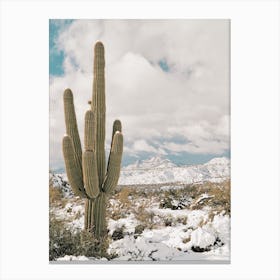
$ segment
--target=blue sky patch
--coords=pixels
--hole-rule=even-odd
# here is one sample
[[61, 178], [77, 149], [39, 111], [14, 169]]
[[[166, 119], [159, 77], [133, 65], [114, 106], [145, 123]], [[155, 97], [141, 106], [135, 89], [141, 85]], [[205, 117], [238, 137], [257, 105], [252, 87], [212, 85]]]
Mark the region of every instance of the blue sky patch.
[[61, 76], [64, 74], [63, 63], [65, 56], [63, 51], [58, 49], [57, 44], [57, 40], [59, 35], [61, 31], [69, 26], [74, 20], [70, 19], [59, 20], [55, 19], [50, 19], [49, 22], [49, 75], [52, 76]]
[[165, 59], [161, 59], [163, 60], [160, 60], [158, 64], [163, 71], [165, 72], [169, 72], [170, 71], [170, 67]]
[[180, 166], [185, 165], [190, 165], [203, 164], [209, 161], [214, 158], [221, 157], [225, 157], [230, 158], [230, 154], [229, 151], [227, 151], [222, 154], [194, 154], [185, 152], [181, 152], [176, 154], [170, 154], [166, 156], [166, 158]]

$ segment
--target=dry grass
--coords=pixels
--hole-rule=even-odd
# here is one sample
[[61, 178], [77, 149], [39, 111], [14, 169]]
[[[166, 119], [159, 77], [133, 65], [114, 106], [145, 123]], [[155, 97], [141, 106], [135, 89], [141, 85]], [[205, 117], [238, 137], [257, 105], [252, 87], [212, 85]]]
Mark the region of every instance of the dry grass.
[[[186, 187], [173, 190], [168, 190], [163, 192], [159, 197], [161, 197], [161, 203], [164, 202], [165, 208], [169, 208], [174, 209], [174, 205], [171, 204], [172, 200], [176, 200], [185, 204], [184, 209], [197, 210], [202, 209], [207, 206], [212, 208], [212, 211], [219, 213], [225, 210], [225, 214], [230, 215], [230, 181], [228, 180], [220, 183], [216, 183], [206, 182], [202, 184], [198, 184], [186, 186]], [[200, 196], [207, 194], [210, 197], [200, 200]], [[187, 198], [192, 201], [189, 205], [185, 202]]]
[[110, 259], [116, 257], [116, 255], [111, 255], [107, 253], [107, 250], [109, 243], [108, 237], [106, 236], [101, 240], [94, 238], [93, 234], [87, 231], [83, 230], [79, 230], [74, 232], [67, 227], [66, 221], [60, 220], [56, 218], [53, 214], [50, 214], [49, 233], [49, 260], [54, 260], [60, 257], [67, 255], [83, 255], [87, 257], [91, 257], [100, 258], [104, 257]]
[[[226, 214], [230, 215], [230, 180], [219, 183], [206, 182], [199, 184], [186, 185], [178, 188], [162, 189], [158, 186], [139, 186], [135, 187], [129, 186], [124, 186], [118, 189], [112, 197], [114, 202], [108, 209], [107, 217], [117, 220], [121, 218], [126, 218], [128, 215], [133, 214], [140, 224], [149, 229], [153, 229], [165, 226], [170, 226], [174, 224], [187, 224], [189, 218], [185, 217], [180, 217], [175, 220], [170, 217], [164, 217], [164, 218], [154, 214], [153, 211], [149, 211], [150, 207], [169, 208], [175, 210], [180, 209], [199, 210], [205, 207], [210, 207], [209, 212], [209, 217], [205, 220], [201, 220], [199, 226], [205, 225], [208, 221], [212, 221], [214, 216], [222, 212]], [[206, 194], [210, 197], [201, 200], [201, 196]], [[179, 209], [177, 204], [174, 207], [174, 201], [181, 205]]]
[[115, 199], [119, 201], [121, 205], [121, 207], [126, 207], [126, 208], [130, 206], [131, 205], [131, 201], [132, 197], [130, 188], [126, 187], [125, 187], [123, 188], [122, 188], [120, 192], [119, 192], [115, 195]]
[[213, 195], [215, 197], [208, 203], [210, 204], [209, 206], [219, 212], [225, 211], [225, 213], [230, 215], [231, 210], [230, 199], [231, 195], [230, 190], [230, 181], [227, 181], [222, 184], [222, 185], [215, 188], [210, 189], [209, 191], [209, 195]]
[[64, 195], [62, 189], [54, 186], [53, 183], [52, 177], [50, 177], [49, 180], [49, 207], [65, 207], [67, 201], [64, 197]]
[[135, 218], [142, 224], [145, 228], [152, 229], [156, 227], [156, 223], [154, 221], [155, 214], [151, 211], [147, 211], [145, 206], [141, 206], [137, 208], [134, 211]]
[[185, 238], [181, 241], [186, 244], [186, 243], [190, 242], [191, 238], [192, 237], [189, 237]]
[[51, 186], [49, 188], [49, 201], [50, 205], [55, 204], [61, 204], [62, 202], [63, 197], [63, 193], [62, 193], [61, 189]]
[[209, 198], [204, 200], [197, 204], [192, 204], [191, 207], [192, 210], [196, 210], [201, 209], [206, 206], [211, 207], [213, 213], [217, 214], [223, 211], [225, 212], [223, 213], [230, 215], [231, 210], [230, 197], [230, 181], [228, 180], [220, 183], [213, 183], [207, 182], [200, 186], [198, 194], [207, 194], [211, 197]]

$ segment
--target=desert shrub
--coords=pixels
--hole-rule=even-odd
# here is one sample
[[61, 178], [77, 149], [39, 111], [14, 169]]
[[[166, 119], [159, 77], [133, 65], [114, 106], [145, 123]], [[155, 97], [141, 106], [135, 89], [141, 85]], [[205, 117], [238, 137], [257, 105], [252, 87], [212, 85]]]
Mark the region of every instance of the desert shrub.
[[167, 190], [163, 191], [160, 195], [161, 200], [160, 198], [159, 208], [164, 209], [168, 208], [173, 210], [188, 209], [189, 209], [191, 204], [193, 200], [197, 199], [203, 192], [201, 186], [199, 185], [186, 185], [186, 186], [179, 188], [174, 188]]
[[49, 206], [60, 206], [64, 207], [66, 203], [66, 201], [64, 198], [63, 190], [61, 188], [57, 187], [54, 186], [53, 182], [53, 178], [54, 177], [50, 176], [49, 181]]
[[[159, 208], [169, 208], [174, 210], [187, 208], [185, 209], [196, 210], [203, 209], [205, 206], [212, 207], [210, 208], [218, 213], [225, 211], [225, 214], [230, 214], [230, 180], [219, 183], [209, 182], [205, 182], [198, 184], [187, 185], [183, 188], [173, 190], [173, 189], [165, 191], [161, 194], [161, 200], [159, 204]], [[199, 199], [203, 194], [206, 194], [210, 197], [200, 200]], [[196, 203], [197, 200], [200, 203]]]
[[131, 210], [133, 207], [132, 202], [133, 204], [133, 191], [128, 187], [119, 187], [112, 197], [113, 202], [114, 201], [113, 205], [110, 205], [107, 209], [107, 216], [112, 219], [116, 220], [127, 217], [131, 212]]
[[166, 208], [172, 209], [173, 205], [172, 203], [173, 199], [170, 197], [166, 197], [164, 198], [160, 201], [159, 208], [162, 209], [168, 209]]
[[70, 230], [65, 227], [65, 223], [64, 222], [57, 219], [53, 216], [50, 217], [49, 232], [49, 258], [50, 260], [54, 260], [59, 257], [62, 257], [66, 255], [76, 255], [77, 253], [77, 245], [79, 242], [79, 237], [77, 234], [73, 234]]
[[78, 242], [77, 250], [79, 255], [83, 255], [87, 257], [91, 257], [100, 258], [104, 257], [108, 259], [111, 259], [117, 256], [111, 255], [107, 253], [107, 249], [109, 244], [108, 237], [106, 236], [101, 239], [96, 239], [92, 233], [88, 231], [83, 230], [78, 233], [80, 237], [79, 244]]
[[164, 224], [166, 227], [171, 226], [172, 226], [172, 221], [174, 220], [170, 217], [166, 217], [165, 219], [164, 217]]
[[116, 199], [118, 199], [120, 201], [121, 205], [125, 207], [130, 205], [131, 201], [130, 200], [130, 189], [127, 187], [123, 187], [125, 188], [122, 188], [120, 192], [116, 195]]
[[171, 196], [167, 196], [162, 199], [161, 200], [159, 204], [159, 208], [162, 209], [166, 209], [168, 208], [174, 210], [178, 210], [183, 209], [187, 207], [190, 201], [189, 199], [184, 196], [184, 194], [180, 196], [179, 195], [175, 196], [177, 197], [177, 199], [173, 199], [175, 198]]
[[112, 234], [112, 240], [119, 240], [123, 238], [124, 238], [124, 226], [123, 226], [120, 228], [115, 229], [113, 233]]
[[193, 185], [189, 185], [185, 187], [185, 188], [181, 190], [181, 196], [183, 195], [190, 198], [191, 199], [195, 199], [202, 193], [201, 186], [202, 185], [196, 184], [191, 184]]
[[133, 208], [132, 211], [137, 221], [138, 220], [144, 227], [145, 228], [152, 229], [156, 227], [157, 225], [154, 220], [155, 216], [155, 213], [152, 211], [147, 211], [147, 210], [149, 207], [149, 200], [143, 200], [140, 206], [136, 207]]
[[140, 224], [136, 226], [134, 232], [134, 233], [136, 236], [142, 234], [145, 229], [145, 225], [141, 224]]
[[184, 216], [186, 217], [178, 217], [176, 220], [177, 223], [181, 224], [186, 225], [188, 220], [188, 216]]
[[55, 204], [60, 204], [63, 198], [63, 195], [61, 189], [51, 186], [49, 188], [49, 203], [50, 205]]
[[116, 256], [107, 254], [108, 242], [107, 236], [100, 240], [95, 239], [91, 232], [86, 231], [82, 230], [78, 230], [74, 231], [68, 228], [64, 221], [59, 220], [55, 216], [51, 214], [49, 224], [49, 260], [55, 260], [60, 257], [67, 255], [76, 255], [74, 256], [82, 255], [87, 257], [104, 258], [111, 259]]
[[215, 213], [216, 214], [223, 212], [228, 215], [230, 215], [231, 210], [230, 191], [230, 181], [229, 180], [218, 184], [211, 183], [214, 184], [209, 189], [208, 194], [213, 197], [207, 204], [207, 206], [210, 206]]

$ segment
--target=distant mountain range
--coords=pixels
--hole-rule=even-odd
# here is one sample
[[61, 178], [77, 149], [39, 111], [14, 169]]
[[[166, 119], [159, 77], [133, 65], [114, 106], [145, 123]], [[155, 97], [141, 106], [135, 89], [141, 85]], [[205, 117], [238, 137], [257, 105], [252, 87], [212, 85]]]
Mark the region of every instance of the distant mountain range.
[[[215, 158], [204, 164], [185, 166], [178, 166], [169, 160], [161, 156], [157, 156], [149, 159], [135, 162], [135, 163], [122, 168], [119, 181], [119, 185], [143, 185], [169, 183], [183, 183], [187, 184], [192, 183], [208, 181], [213, 182], [219, 182], [229, 178], [230, 176], [230, 160], [225, 157]], [[63, 191], [70, 195], [69, 185], [67, 181], [67, 177], [65, 173], [57, 173], [53, 174], [50, 174], [54, 186], [63, 188]]]
[[169, 160], [162, 157], [153, 157], [147, 160], [139, 161], [122, 169], [119, 181], [120, 185], [148, 184], [165, 183], [174, 183], [176, 182], [191, 183], [207, 181], [213, 181], [211, 182], [220, 181], [229, 178], [230, 174], [230, 163], [229, 159], [225, 157], [215, 158], [204, 164], [198, 165], [182, 166], [178, 166]]
[[169, 160], [161, 156], [155, 156], [145, 160], [138, 160], [134, 163], [127, 166], [123, 168], [123, 170], [140, 169], [159, 168], [163, 168], [176, 167], [177, 165]]

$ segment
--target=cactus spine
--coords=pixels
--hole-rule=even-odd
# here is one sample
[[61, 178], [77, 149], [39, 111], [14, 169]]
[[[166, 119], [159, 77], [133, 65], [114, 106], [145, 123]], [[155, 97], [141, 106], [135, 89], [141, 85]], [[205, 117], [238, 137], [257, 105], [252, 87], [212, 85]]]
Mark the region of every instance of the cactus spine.
[[100, 238], [106, 235], [106, 219], [105, 217], [107, 196], [113, 191], [117, 184], [120, 172], [123, 147], [123, 138], [121, 124], [120, 120], [116, 120], [113, 125], [111, 148], [106, 170], [105, 145], [105, 115], [106, 111], [105, 98], [105, 84], [104, 69], [105, 65], [104, 54], [104, 45], [100, 42], [96, 42], [94, 49], [94, 70], [93, 89], [91, 107], [85, 114], [84, 145], [84, 152], [82, 152], [81, 143], [78, 130], [72, 92], [69, 88], [64, 91], [64, 108], [66, 128], [67, 135], [63, 137], [63, 152], [67, 176], [70, 184], [74, 193], [86, 199], [85, 206], [85, 229], [93, 231], [96, 237]]

